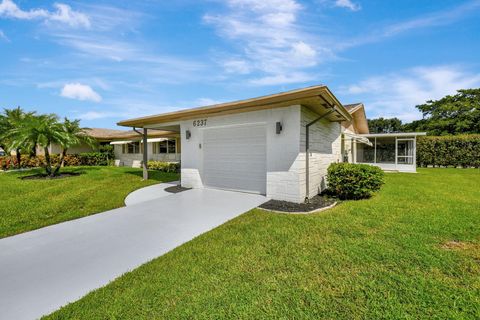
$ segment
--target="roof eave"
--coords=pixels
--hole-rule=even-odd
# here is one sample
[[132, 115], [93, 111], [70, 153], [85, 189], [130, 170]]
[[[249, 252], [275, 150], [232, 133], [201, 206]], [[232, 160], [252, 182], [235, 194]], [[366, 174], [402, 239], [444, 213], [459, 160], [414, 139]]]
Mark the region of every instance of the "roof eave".
[[314, 98], [326, 94], [336, 107], [338, 113], [347, 120], [353, 119], [350, 114], [326, 86], [317, 86], [315, 87], [301, 89], [294, 91], [256, 98], [209, 106], [191, 109], [151, 116], [132, 119], [121, 121], [117, 123], [119, 126], [136, 127], [142, 127], [148, 125], [157, 124], [168, 122], [185, 120], [201, 116], [210, 116], [224, 114], [240, 113], [271, 108], [288, 106], [289, 102], [293, 102], [289, 105], [300, 104], [302, 99]]

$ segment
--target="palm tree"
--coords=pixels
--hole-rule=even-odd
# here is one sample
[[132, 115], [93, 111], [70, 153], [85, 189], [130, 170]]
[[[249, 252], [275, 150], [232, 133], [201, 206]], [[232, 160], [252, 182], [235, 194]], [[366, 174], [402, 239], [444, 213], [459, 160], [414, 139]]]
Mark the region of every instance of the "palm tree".
[[23, 120], [23, 124], [12, 129], [10, 135], [12, 139], [11, 141], [11, 145], [16, 148], [26, 144], [30, 146], [37, 146], [44, 149], [46, 166], [45, 167], [47, 175], [52, 176], [55, 174], [52, 168], [50, 153], [49, 148], [52, 143], [57, 143], [61, 145], [65, 144], [67, 139], [63, 125], [58, 121], [58, 117], [54, 114], [37, 115], [33, 114], [28, 116]]
[[20, 169], [21, 161], [21, 153], [25, 150], [31, 150], [35, 145], [29, 140], [25, 140], [21, 144], [19, 140], [18, 143], [14, 145], [12, 143], [13, 140], [15, 140], [15, 132], [24, 126], [28, 118], [35, 115], [35, 112], [25, 112], [22, 108], [18, 107], [14, 109], [4, 109], [4, 114], [0, 116], [0, 140], [5, 148], [7, 152], [15, 151], [16, 155], [17, 165]]
[[65, 157], [69, 148], [83, 143], [93, 147], [96, 143], [95, 139], [89, 136], [87, 131], [90, 128], [84, 128], [80, 127], [80, 120], [77, 119], [73, 121], [65, 118], [62, 125], [63, 129], [63, 139], [55, 142], [59, 144], [62, 148], [62, 152], [60, 156], [60, 160], [58, 164], [53, 172], [53, 175], [57, 175], [60, 169], [64, 164]]

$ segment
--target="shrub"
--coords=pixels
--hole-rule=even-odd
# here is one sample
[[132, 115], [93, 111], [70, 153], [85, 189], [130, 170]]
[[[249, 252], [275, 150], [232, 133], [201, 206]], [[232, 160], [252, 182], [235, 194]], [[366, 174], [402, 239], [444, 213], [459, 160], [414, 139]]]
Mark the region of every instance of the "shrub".
[[439, 167], [471, 167], [480, 168], [480, 135], [456, 135], [454, 136], [429, 136], [419, 137], [417, 140], [417, 165], [426, 167], [428, 166]]
[[[90, 152], [91, 153], [73, 154], [69, 154], [64, 157], [64, 166], [104, 166], [109, 165], [113, 160], [110, 158], [108, 153]], [[36, 168], [45, 166], [45, 157], [42, 155], [38, 155], [34, 157], [30, 157], [29, 155], [22, 155], [20, 165], [21, 168]], [[5, 156], [0, 158], [0, 170], [9, 170], [17, 168], [17, 161], [15, 156]], [[60, 160], [60, 156], [52, 153], [51, 158], [52, 165], [56, 166]]]
[[149, 161], [147, 164], [149, 169], [154, 170], [171, 173], [176, 173], [180, 172], [180, 163], [178, 162], [171, 162], [153, 161]]
[[86, 153], [82, 153], [78, 155], [79, 157], [79, 161], [81, 165], [90, 166], [106, 166], [110, 164], [109, 157], [107, 153], [95, 152], [90, 152]]
[[328, 169], [327, 179], [329, 192], [330, 191], [341, 199], [362, 199], [371, 197], [373, 193], [379, 190], [383, 184], [384, 172], [379, 167], [362, 164], [340, 163], [332, 163]]

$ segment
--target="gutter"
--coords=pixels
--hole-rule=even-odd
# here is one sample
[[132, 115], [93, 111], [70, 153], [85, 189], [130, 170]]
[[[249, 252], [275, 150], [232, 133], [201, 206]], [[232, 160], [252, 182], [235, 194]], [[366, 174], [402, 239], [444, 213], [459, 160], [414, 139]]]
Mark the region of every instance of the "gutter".
[[336, 110], [335, 105], [330, 105], [324, 98], [324, 101], [328, 103], [329, 108], [331, 108], [328, 112], [322, 115], [310, 122], [310, 123], [306, 124], [306, 177], [306, 189], [305, 202], [309, 204], [309, 155], [310, 146], [309, 144], [310, 140], [309, 133], [309, 127], [316, 123], [320, 120], [324, 118], [334, 112], [338, 112], [338, 110]]

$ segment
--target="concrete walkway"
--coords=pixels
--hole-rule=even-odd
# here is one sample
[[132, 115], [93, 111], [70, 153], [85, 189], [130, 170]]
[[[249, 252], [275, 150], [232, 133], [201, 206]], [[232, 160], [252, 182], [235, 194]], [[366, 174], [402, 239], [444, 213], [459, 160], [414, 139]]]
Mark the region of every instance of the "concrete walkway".
[[172, 195], [172, 193], [163, 190], [169, 187], [175, 186], [179, 184], [179, 181], [175, 181], [173, 182], [161, 183], [139, 189], [139, 190], [134, 191], [127, 195], [124, 202], [126, 206], [129, 206], [143, 202], [162, 198], [166, 196]]
[[79, 219], [59, 224], [0, 240], [0, 319], [34, 319], [51, 312], [68, 303], [76, 300], [92, 290], [105, 285], [122, 274], [137, 267], [142, 264], [167, 252], [201, 234], [218, 226], [266, 201], [265, 197], [257, 195], [209, 189], [194, 189]]

